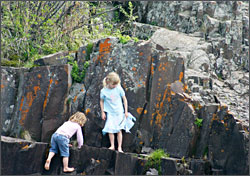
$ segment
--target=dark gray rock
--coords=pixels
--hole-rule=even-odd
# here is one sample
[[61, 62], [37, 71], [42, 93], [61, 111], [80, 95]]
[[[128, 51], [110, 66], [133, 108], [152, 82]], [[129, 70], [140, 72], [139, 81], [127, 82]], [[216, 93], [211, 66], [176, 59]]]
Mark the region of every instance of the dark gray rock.
[[27, 175], [39, 173], [42, 173], [45, 158], [46, 150], [48, 146], [48, 144], [47, 143], [35, 142], [14, 138], [3, 136], [1, 136], [1, 173], [4, 175]]
[[162, 159], [161, 160], [161, 174], [164, 175], [177, 175], [177, 162], [179, 162], [179, 160], [174, 158], [164, 158]]
[[70, 54], [69, 53], [69, 52], [61, 51], [63, 52], [60, 52], [48, 55], [43, 57], [39, 59], [34, 61], [34, 64], [39, 66], [54, 65], [63, 65], [67, 64], [68, 60], [68, 58], [64, 57]]
[[215, 169], [222, 169], [224, 174], [249, 174], [248, 155], [248, 151], [245, 144], [247, 142], [242, 133], [238, 129], [235, 120], [231, 114], [226, 111], [228, 110], [224, 107], [221, 107], [217, 114], [213, 117], [211, 126], [211, 130], [209, 138], [208, 149], [208, 157], [212, 162], [212, 167]]
[[14, 111], [16, 99], [15, 99], [17, 95], [18, 84], [17, 80], [18, 76], [18, 69], [10, 67], [2, 67], [1, 70], [1, 121], [2, 127], [1, 134], [7, 136], [9, 136], [11, 132], [11, 127], [13, 122], [12, 117]]

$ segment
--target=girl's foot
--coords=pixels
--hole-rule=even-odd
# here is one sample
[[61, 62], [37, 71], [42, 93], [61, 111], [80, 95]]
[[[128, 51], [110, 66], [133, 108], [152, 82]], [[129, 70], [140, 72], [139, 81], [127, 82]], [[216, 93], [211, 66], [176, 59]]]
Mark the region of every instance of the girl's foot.
[[45, 170], [49, 170], [50, 166], [50, 160], [46, 160], [46, 162], [44, 166]]
[[116, 149], [114, 147], [110, 147], [107, 149], [114, 150]]
[[124, 153], [122, 149], [120, 148], [118, 148], [118, 152]]
[[66, 167], [68, 168], [64, 168], [63, 171], [64, 172], [73, 172], [74, 170], [74, 168]]

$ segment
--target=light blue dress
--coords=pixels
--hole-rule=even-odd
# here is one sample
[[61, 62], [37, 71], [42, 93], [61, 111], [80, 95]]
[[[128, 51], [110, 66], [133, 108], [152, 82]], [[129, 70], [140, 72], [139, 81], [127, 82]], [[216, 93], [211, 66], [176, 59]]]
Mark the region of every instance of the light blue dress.
[[[122, 96], [125, 96], [125, 93], [123, 89], [120, 85], [119, 85], [112, 89], [106, 88], [101, 89], [100, 98], [104, 100], [104, 112], [106, 112], [106, 120], [105, 125], [102, 131], [103, 135], [104, 135], [107, 133], [117, 133], [121, 131], [123, 129], [125, 129], [125, 124], [126, 124], [124, 119], [125, 117], [124, 113], [124, 109], [122, 101]], [[129, 131], [126, 127], [126, 132]]]

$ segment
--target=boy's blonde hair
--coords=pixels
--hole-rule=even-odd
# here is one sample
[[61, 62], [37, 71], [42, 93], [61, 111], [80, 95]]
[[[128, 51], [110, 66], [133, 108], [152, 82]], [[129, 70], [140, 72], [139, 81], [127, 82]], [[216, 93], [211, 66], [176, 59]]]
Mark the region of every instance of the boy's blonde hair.
[[86, 124], [87, 119], [84, 113], [77, 111], [79, 112], [77, 112], [70, 117], [69, 120], [70, 121], [78, 123], [81, 127], [84, 126], [85, 122]]
[[121, 81], [120, 80], [119, 76], [116, 72], [112, 72], [108, 74], [103, 80], [103, 86], [106, 87], [108, 87], [106, 86], [110, 83], [114, 85], [120, 84]]

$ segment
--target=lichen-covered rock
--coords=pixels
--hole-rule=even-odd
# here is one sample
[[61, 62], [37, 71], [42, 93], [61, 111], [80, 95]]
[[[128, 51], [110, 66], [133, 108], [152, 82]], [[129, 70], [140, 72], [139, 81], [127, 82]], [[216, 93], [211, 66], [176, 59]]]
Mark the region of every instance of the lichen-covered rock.
[[[15, 80], [16, 81], [9, 79], [5, 80], [5, 84], [11, 85], [15, 82], [18, 87], [15, 91], [16, 96], [15, 97], [14, 109], [11, 115], [9, 130], [9, 135], [15, 137], [24, 138], [24, 133], [28, 133], [28, 134], [33, 140], [38, 141], [49, 142], [52, 134], [68, 117], [68, 106], [66, 100], [71, 84], [71, 78], [70, 74], [71, 70], [71, 66], [67, 65], [62, 65], [60, 66], [51, 66], [37, 67], [30, 69], [22, 69], [24, 68], [17, 69], [18, 71]], [[8, 94], [2, 95], [3, 100], [8, 99]], [[9, 108], [7, 104], [1, 107], [2, 109]]]

